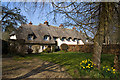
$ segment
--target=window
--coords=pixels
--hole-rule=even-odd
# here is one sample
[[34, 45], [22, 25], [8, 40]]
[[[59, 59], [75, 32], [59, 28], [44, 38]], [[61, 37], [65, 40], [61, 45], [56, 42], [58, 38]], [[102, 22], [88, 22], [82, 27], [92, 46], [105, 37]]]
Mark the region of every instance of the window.
[[33, 35], [28, 34], [30, 35], [28, 35], [28, 40], [33, 40]]
[[74, 38], [73, 40], [74, 42], [77, 41], [77, 38]]
[[64, 36], [61, 40], [61, 41], [65, 41], [65, 37]]
[[72, 38], [68, 38], [67, 41], [70, 41], [71, 39]]
[[57, 38], [57, 37], [53, 37], [53, 38], [56, 42]]
[[64, 41], [64, 38], [60, 39], [63, 41]]
[[67, 41], [71, 41], [72, 38], [70, 36], [67, 40]]
[[32, 40], [36, 38], [37, 38], [34, 33], [30, 33], [32, 34], [28, 34], [28, 40]]
[[42, 46], [42, 50], [44, 50], [45, 46]]
[[48, 36], [44, 36], [44, 40], [48, 40]]
[[66, 40], [69, 41], [70, 41], [70, 37], [69, 39]]
[[28, 45], [28, 48], [31, 49], [33, 47], [30, 45]]
[[45, 35], [44, 38], [45, 41], [51, 40], [51, 37], [49, 35]]

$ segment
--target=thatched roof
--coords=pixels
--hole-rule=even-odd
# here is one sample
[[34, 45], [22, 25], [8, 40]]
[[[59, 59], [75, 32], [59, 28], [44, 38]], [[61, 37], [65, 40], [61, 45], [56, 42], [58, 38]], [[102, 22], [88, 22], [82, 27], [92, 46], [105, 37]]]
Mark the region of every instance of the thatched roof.
[[[53, 37], [60, 37], [58, 38], [66, 37], [68, 39], [70, 36], [73, 40], [75, 38], [83, 40], [84, 44], [86, 39], [85, 36], [82, 36], [82, 33], [81, 33], [76, 30], [64, 28], [57, 27], [49, 25], [50, 26], [44, 25], [46, 24], [41, 24], [37, 26], [36, 25], [26, 24], [22, 24], [17, 30], [15, 33], [16, 33], [17, 39], [23, 39], [27, 42], [25, 43], [37, 43], [50, 44], [54, 44], [55, 42], [53, 39]], [[33, 41], [29, 41], [28, 38], [28, 34], [34, 34], [36, 37]], [[47, 35], [51, 36], [51, 40], [47, 41], [44, 40], [44, 36]]]

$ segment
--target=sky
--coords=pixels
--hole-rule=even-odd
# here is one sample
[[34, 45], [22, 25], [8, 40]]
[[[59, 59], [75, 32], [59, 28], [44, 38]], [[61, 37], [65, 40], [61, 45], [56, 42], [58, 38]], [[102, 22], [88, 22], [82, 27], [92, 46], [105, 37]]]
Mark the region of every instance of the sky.
[[[20, 8], [21, 10], [21, 15], [26, 16], [27, 20], [28, 20], [27, 25], [30, 21], [34, 24], [32, 25], [39, 25], [40, 23], [44, 23], [44, 21], [48, 21], [49, 23], [49, 25], [58, 26], [62, 23], [61, 19], [58, 18], [58, 20], [56, 24], [53, 20], [54, 14], [50, 14], [48, 15], [49, 12], [52, 11], [52, 8], [49, 2], [45, 4], [46, 8], [45, 6], [43, 10], [41, 10], [40, 6], [43, 4], [40, 2], [36, 5], [38, 5], [37, 8], [34, 8], [34, 4], [33, 6], [32, 2], [27, 2], [26, 6], [24, 6], [23, 2], [9, 2], [11, 3], [7, 2], [2, 2], [2, 7], [3, 5], [7, 6], [8, 4], [8, 8], [12, 9], [16, 7]], [[58, 15], [59, 17], [61, 16], [59, 15]], [[35, 13], [34, 11], [35, 9]]]
[[[57, 21], [55, 21], [57, 22], [53, 21], [54, 17], [54, 14], [53, 13], [49, 14], [47, 13], [49, 13], [53, 10], [53, 6], [52, 8], [51, 3], [48, 2], [44, 4], [44, 7], [42, 7], [43, 2], [42, 4], [42, 2], [37, 2], [35, 6], [35, 2], [26, 2], [24, 6], [24, 2], [2, 2], [2, 6], [8, 6], [9, 9], [12, 9], [16, 7], [21, 9], [21, 15], [26, 16], [27, 20], [27, 24], [29, 24], [29, 22], [32, 22], [34, 26], [35, 25], [39, 25], [40, 23], [44, 23], [46, 21], [50, 22], [49, 23], [49, 25], [55, 26], [59, 27], [59, 25], [64, 23], [65, 19], [66, 20], [64, 15], [57, 14], [56, 16], [57, 20], [56, 18]], [[67, 28], [71, 29], [75, 26], [68, 26], [70, 27], [66, 26], [64, 27]], [[72, 22], [70, 21], [72, 24], [73, 22], [72, 20]], [[79, 28], [78, 31], [80, 30]], [[20, 23], [19, 25], [21, 25]], [[82, 29], [81, 30], [82, 32]]]

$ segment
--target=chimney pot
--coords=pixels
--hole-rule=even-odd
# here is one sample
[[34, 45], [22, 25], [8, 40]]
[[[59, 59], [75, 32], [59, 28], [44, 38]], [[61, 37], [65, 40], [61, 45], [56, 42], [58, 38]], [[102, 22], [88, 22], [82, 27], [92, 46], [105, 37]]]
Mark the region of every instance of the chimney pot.
[[59, 24], [61, 25], [58, 27], [64, 28], [63, 24]]
[[77, 30], [75, 29], [77, 28], [73, 27], [74, 30]]
[[49, 25], [47, 21], [45, 21], [44, 24], [46, 24], [48, 26]]
[[29, 24], [32, 25], [32, 24], [31, 20]]

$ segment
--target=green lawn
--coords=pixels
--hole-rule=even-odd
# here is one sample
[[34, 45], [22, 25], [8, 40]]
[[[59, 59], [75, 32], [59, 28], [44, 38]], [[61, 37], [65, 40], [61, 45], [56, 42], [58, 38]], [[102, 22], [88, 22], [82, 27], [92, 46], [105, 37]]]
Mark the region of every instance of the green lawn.
[[[92, 53], [86, 53], [70, 52], [65, 52], [67, 53], [63, 52], [59, 52], [55, 53], [50, 53], [34, 54], [26, 55], [26, 56], [21, 58], [20, 56], [19, 58], [17, 57], [13, 58], [17, 60], [26, 59], [39, 58], [46, 61], [52, 62], [58, 64], [59, 64], [64, 67], [65, 67], [65, 68], [70, 75], [76, 78], [80, 77], [80, 78], [84, 77], [83, 78], [87, 77], [85, 78], [104, 78], [104, 76], [102, 76], [96, 68], [93, 70], [89, 72], [88, 72], [84, 70], [80, 70], [80, 62], [83, 60], [88, 59], [92, 59]], [[112, 54], [102, 54], [101, 61], [101, 66], [105, 66], [112, 67], [114, 64], [114, 55]]]

